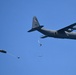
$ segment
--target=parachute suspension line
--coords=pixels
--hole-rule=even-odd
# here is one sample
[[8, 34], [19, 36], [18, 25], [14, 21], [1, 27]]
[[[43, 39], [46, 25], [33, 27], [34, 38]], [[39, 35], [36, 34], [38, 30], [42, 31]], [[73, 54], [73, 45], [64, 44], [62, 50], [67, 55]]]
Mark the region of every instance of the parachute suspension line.
[[19, 60], [20, 57], [8, 52], [8, 55], [10, 55], [14, 57], [17, 57]]

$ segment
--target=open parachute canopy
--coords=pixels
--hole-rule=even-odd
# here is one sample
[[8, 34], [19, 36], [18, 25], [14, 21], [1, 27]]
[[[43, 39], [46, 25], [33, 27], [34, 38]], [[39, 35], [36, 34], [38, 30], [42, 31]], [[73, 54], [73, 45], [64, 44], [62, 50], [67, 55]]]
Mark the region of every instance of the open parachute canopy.
[[0, 50], [1, 53], [8, 53], [4, 50]]

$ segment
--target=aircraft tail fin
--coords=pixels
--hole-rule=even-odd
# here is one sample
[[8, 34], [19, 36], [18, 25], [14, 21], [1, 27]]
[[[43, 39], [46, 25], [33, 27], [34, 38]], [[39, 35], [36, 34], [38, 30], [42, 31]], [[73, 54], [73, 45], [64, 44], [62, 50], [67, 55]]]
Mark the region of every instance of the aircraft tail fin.
[[34, 15], [32, 25], [32, 29], [31, 29], [27, 32], [31, 32], [42, 28], [44, 26], [40, 26], [40, 25], [36, 17]]

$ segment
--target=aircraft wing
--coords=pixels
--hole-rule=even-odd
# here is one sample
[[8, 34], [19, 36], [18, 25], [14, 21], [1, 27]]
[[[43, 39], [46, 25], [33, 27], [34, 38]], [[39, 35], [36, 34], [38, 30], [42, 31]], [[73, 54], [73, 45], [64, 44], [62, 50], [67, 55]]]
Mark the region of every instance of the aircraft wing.
[[62, 33], [66, 32], [64, 31], [71, 32], [76, 29], [76, 23], [74, 23], [70, 25], [61, 29], [57, 30], [57, 32]]

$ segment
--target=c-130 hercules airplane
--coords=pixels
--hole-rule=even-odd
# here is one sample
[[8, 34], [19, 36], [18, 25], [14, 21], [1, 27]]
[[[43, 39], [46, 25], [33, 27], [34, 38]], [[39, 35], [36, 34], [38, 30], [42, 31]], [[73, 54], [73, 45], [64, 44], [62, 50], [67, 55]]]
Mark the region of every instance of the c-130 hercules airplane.
[[42, 33], [43, 34], [45, 35], [40, 38], [52, 37], [56, 38], [69, 39], [76, 39], [76, 32], [71, 32], [74, 30], [76, 30], [76, 23], [74, 23], [68, 26], [58, 30], [48, 30], [43, 28], [44, 26], [39, 24], [39, 23], [37, 19], [35, 15], [33, 18], [32, 26], [32, 30], [31, 28], [28, 32], [31, 32], [36, 30]]

